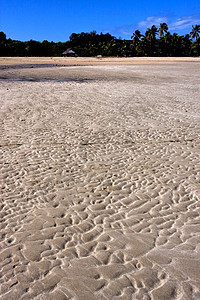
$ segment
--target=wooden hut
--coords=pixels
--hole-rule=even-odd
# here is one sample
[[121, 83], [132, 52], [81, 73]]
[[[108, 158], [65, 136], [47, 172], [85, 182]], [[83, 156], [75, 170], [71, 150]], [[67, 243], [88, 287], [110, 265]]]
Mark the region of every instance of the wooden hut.
[[71, 49], [69, 48], [61, 54], [64, 56], [76, 57], [78, 55]]

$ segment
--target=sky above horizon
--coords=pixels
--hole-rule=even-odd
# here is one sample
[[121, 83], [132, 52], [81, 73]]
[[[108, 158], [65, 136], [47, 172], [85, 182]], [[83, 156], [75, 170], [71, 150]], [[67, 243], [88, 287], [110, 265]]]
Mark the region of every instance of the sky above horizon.
[[132, 0], [75, 0], [77, 1], [60, 0], [0, 0], [0, 31], [4, 32], [8, 38], [16, 40], [26, 41], [31, 39], [41, 41], [45, 40], [57, 42], [59, 41], [63, 42], [69, 40], [69, 36], [73, 33], [90, 32], [94, 30], [98, 33], [109, 33], [117, 38], [130, 39], [133, 32], [138, 28], [143, 34], [149, 26], [155, 25], [159, 27], [160, 23], [167, 22], [170, 33], [176, 33], [183, 35], [190, 32], [193, 25], [200, 24], [200, 0], [175, 0], [161, 1], [155, 0], [151, 2], [144, 0], [136, 1]]

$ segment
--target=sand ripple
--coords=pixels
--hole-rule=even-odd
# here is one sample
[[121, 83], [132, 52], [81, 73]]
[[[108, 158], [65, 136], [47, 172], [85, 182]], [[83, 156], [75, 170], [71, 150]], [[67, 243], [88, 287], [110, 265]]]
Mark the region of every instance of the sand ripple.
[[[1, 237], [1, 299], [35, 299], [57, 300], [72, 299], [200, 299], [200, 217], [199, 213], [200, 173], [199, 161], [200, 129], [199, 85], [198, 65], [184, 63], [179, 67], [172, 66], [104, 67], [90, 67], [91, 76], [97, 72], [114, 72], [123, 73], [123, 80], [116, 78], [107, 81], [103, 79], [84, 82], [71, 81], [67, 82], [23, 82], [1, 81], [2, 116], [1, 145], [2, 168]], [[75, 68], [80, 76], [83, 69]], [[193, 70], [196, 76], [192, 76], [188, 69]], [[130, 76], [132, 80], [124, 80]], [[139, 75], [140, 80], [134, 80]]]

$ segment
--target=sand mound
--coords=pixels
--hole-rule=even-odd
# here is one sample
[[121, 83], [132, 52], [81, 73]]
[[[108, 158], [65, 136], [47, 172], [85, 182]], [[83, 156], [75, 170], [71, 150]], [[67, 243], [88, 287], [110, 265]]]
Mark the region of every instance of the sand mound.
[[200, 175], [199, 160], [200, 130], [199, 65], [191, 62], [170, 65], [77, 67], [73, 68], [49, 68], [14, 70], [2, 70], [0, 75], [8, 79], [0, 81], [2, 102], [1, 149], [2, 163], [1, 246], [1, 299], [63, 300], [68, 299], [156, 299], [160, 300], [173, 299], [200, 299], [200, 222], [199, 209]]

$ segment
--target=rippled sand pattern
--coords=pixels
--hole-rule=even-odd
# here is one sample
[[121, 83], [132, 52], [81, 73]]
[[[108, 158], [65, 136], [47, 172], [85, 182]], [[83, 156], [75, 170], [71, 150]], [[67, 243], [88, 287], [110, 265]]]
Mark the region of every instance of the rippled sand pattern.
[[[114, 66], [59, 68], [63, 78], [71, 77], [70, 81], [57, 82], [53, 76], [58, 73], [58, 68], [40, 69], [36, 72], [48, 72], [49, 81], [39, 82], [5, 80], [0, 82], [0, 90], [2, 102], [1, 149], [2, 162], [1, 241], [1, 300], [21, 299], [47, 300], [82, 299], [135, 299], [139, 300], [200, 299], [200, 165], [200, 88], [199, 63], [181, 63], [161, 66]], [[23, 75], [23, 79], [35, 72], [27, 69]]]

